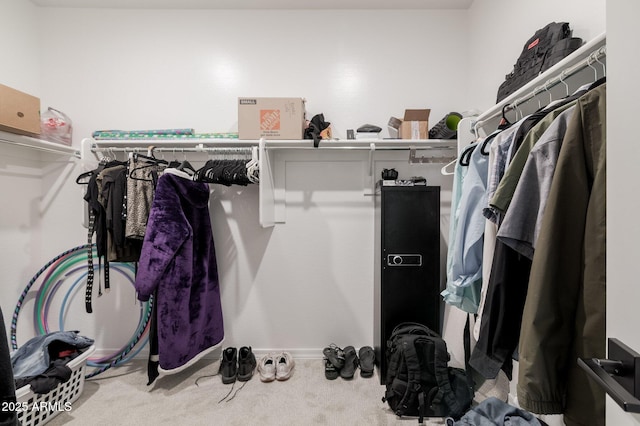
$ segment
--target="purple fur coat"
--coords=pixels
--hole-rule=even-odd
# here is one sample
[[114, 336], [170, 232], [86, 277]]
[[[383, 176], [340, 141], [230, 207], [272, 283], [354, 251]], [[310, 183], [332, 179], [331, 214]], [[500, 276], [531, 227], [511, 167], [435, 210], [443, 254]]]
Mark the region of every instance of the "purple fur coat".
[[145, 234], [135, 285], [139, 300], [146, 301], [157, 290], [156, 301], [159, 364], [161, 368], [168, 370], [183, 366], [202, 352], [221, 342], [224, 335], [218, 274], [208, 205], [209, 199], [209, 189], [207, 184], [188, 180], [166, 172], [159, 178]]

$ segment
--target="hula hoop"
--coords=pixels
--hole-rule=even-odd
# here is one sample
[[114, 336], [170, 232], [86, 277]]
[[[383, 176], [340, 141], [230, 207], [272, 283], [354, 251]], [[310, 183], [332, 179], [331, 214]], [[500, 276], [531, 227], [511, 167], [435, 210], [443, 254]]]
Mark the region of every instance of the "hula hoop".
[[[42, 267], [29, 282], [18, 299], [11, 321], [11, 345], [14, 350], [18, 348], [16, 335], [17, 329], [17, 323], [22, 306], [31, 288], [45, 271], [46, 272], [37, 291], [33, 316], [34, 328], [39, 334], [45, 334], [49, 332], [48, 319], [52, 298], [65, 281], [70, 279], [72, 275], [81, 271], [84, 267], [75, 267], [78, 263], [87, 261], [87, 250], [90, 248], [95, 251], [95, 245], [84, 244], [70, 249], [58, 255]], [[141, 351], [148, 341], [148, 333], [153, 302], [151, 298], [144, 306], [140, 303], [140, 312], [139, 323], [130, 340], [117, 352], [101, 358], [88, 360], [87, 365], [99, 368], [84, 377], [89, 378], [101, 373], [112, 367], [128, 361], [134, 357]], [[64, 296], [59, 315], [59, 329], [64, 330], [64, 318], [69, 298], [77, 286], [81, 284], [88, 274], [86, 270], [81, 276], [74, 281], [71, 287]], [[133, 286], [134, 278], [126, 272], [134, 272], [133, 265], [125, 263], [114, 263], [110, 265], [114, 270], [128, 278]], [[136, 344], [138, 348], [130, 355]], [[142, 345], [138, 344], [142, 339]]]

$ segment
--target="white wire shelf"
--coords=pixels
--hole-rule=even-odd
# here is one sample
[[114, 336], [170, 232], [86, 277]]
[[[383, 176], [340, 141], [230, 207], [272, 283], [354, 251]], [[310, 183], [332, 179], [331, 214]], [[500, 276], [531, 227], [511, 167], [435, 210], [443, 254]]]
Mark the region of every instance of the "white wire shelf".
[[11, 133], [10, 132], [0, 131], [0, 143], [2, 143], [46, 152], [55, 154], [72, 156], [76, 157], [80, 157], [80, 151], [74, 148], [74, 147], [47, 141], [33, 137]]

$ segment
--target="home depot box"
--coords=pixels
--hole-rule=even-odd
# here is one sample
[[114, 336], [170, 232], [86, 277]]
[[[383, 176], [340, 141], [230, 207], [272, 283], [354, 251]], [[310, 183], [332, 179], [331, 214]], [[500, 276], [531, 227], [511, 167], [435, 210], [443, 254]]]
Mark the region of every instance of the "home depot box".
[[279, 139], [298, 140], [303, 139], [305, 120], [305, 102], [303, 98], [277, 98], [243, 97], [238, 99], [238, 131], [240, 139]]
[[400, 125], [398, 137], [402, 139], [428, 139], [428, 121], [430, 113], [430, 109], [407, 109], [405, 111], [404, 118]]
[[40, 99], [4, 85], [0, 84], [0, 130], [32, 136], [40, 134]]

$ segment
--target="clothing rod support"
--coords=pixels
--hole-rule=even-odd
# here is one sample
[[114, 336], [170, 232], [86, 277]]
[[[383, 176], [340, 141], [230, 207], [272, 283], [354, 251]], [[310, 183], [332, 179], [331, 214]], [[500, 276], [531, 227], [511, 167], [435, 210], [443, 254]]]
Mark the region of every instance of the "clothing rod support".
[[438, 156], [427, 156], [429, 157], [421, 156], [416, 156], [416, 147], [410, 147], [410, 153], [408, 162], [411, 164], [428, 163], [450, 163], [457, 160], [457, 157], [453, 157], [449, 156], [450, 157]]

